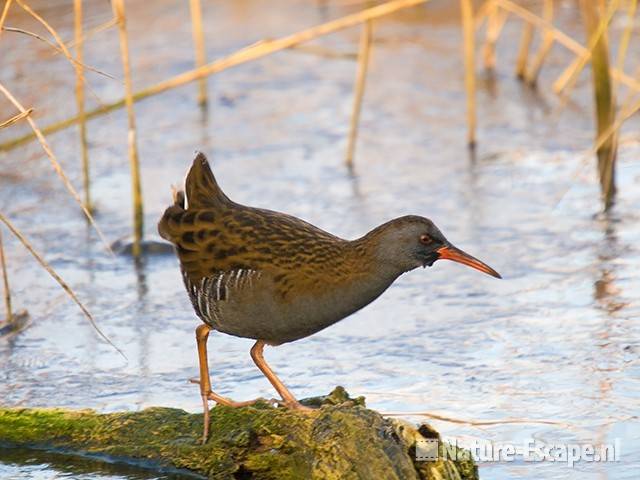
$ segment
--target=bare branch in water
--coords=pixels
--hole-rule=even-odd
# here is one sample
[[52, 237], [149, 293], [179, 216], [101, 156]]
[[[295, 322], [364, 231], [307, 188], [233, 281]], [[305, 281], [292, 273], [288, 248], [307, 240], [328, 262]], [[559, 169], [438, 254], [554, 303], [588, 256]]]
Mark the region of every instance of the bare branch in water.
[[70, 287], [55, 271], [33, 247], [30, 243], [18, 229], [0, 212], [0, 219], [7, 227], [20, 241], [31, 254], [38, 262], [56, 281], [79, 307], [96, 331], [102, 338], [122, 355], [125, 360], [127, 359], [126, 355], [103, 333], [97, 325], [92, 315], [84, 305], [78, 298], [74, 291]]

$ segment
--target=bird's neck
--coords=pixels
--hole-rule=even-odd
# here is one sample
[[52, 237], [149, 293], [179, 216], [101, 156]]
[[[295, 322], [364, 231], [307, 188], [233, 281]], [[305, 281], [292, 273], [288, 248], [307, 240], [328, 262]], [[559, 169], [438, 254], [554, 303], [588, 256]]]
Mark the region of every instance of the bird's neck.
[[314, 298], [322, 304], [332, 323], [362, 308], [380, 296], [403, 272], [395, 266], [379, 259], [375, 242], [368, 240], [362, 239], [342, 243], [340, 250], [340, 259], [335, 266], [339, 271], [329, 273], [334, 280], [329, 289], [325, 284], [321, 291], [314, 294]]
[[358, 257], [362, 265], [366, 267], [373, 275], [382, 279], [387, 279], [391, 282], [404, 273], [415, 268], [415, 265], [410, 265], [402, 261], [402, 259], [395, 251], [391, 242], [390, 234], [393, 227], [391, 221], [375, 228], [362, 237], [350, 242], [355, 255]]

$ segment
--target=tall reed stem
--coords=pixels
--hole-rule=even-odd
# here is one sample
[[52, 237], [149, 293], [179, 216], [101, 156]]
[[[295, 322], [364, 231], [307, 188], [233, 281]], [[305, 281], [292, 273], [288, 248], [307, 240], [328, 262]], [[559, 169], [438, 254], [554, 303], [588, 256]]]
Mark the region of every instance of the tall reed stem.
[[[598, 35], [598, 29], [601, 24], [599, 8], [593, 0], [580, 0], [588, 39], [598, 36], [591, 53], [591, 64], [595, 103], [597, 130], [597, 139], [609, 130], [615, 121], [615, 102], [612, 87], [612, 81], [609, 70], [609, 63], [608, 42], [606, 29]], [[601, 191], [605, 210], [610, 208], [613, 203], [615, 192], [615, 165], [617, 153], [617, 134], [613, 133], [597, 150], [598, 163]]]
[[496, 65], [496, 57], [495, 48], [497, 40], [501, 33], [509, 14], [504, 10], [499, 8], [497, 4], [492, 0], [488, 7], [487, 18], [487, 22], [485, 42], [483, 48], [483, 58], [484, 68], [487, 70], [494, 70]]
[[136, 258], [141, 254], [141, 243], [143, 235], [143, 204], [140, 175], [139, 161], [136, 137], [136, 127], [133, 96], [127, 31], [126, 26], [126, 16], [124, 0], [112, 0], [113, 11], [118, 23], [118, 27], [122, 62], [124, 75], [125, 103], [127, 111], [128, 125], [128, 150], [130, 165], [132, 187], [133, 209], [133, 240], [132, 253]]
[[76, 85], [75, 87], [76, 99], [79, 121], [79, 129], [81, 153], [84, 200], [85, 209], [92, 211], [90, 188], [90, 178], [86, 120], [85, 107], [84, 80], [83, 63], [83, 9], [82, 0], [74, 0], [74, 32], [75, 50], [77, 63], [74, 63], [76, 75]]
[[[201, 4], [200, 0], [190, 0], [190, 8], [192, 24], [192, 32], [194, 45], [195, 49], [196, 59], [195, 63], [197, 68], [201, 67], [206, 64], [206, 54], [202, 16]], [[203, 107], [207, 105], [207, 81], [206, 77], [203, 77], [198, 80], [199, 89], [198, 102]]]
[[363, 97], [365, 88], [372, 38], [372, 21], [369, 20], [363, 23], [359, 46], [358, 61], [358, 68], [355, 86], [354, 99], [353, 108], [351, 118], [346, 157], [346, 161], [347, 165], [352, 166], [354, 157], [356, 143]]
[[460, 0], [463, 30], [464, 50], [465, 80], [465, 87], [467, 95], [467, 113], [468, 133], [467, 138], [469, 147], [474, 148], [476, 141], [476, 109], [475, 92], [476, 88], [475, 67], [475, 33], [473, 7], [472, 0]]
[[[531, 67], [526, 71], [526, 79], [528, 84], [532, 86], [536, 84], [540, 72], [546, 58], [554, 43], [554, 37], [552, 31], [546, 30], [542, 33], [542, 38], [540, 46], [535, 56], [532, 61]], [[545, 0], [543, 7], [543, 18], [545, 22], [552, 23], [554, 15], [554, 5], [553, 0]]]
[[[619, 71], [624, 71], [624, 68], [627, 50], [634, 27], [634, 23], [638, 0], [629, 0], [627, 11], [627, 25], [626, 25], [619, 43], [617, 55], [616, 66]], [[614, 83], [614, 91], [616, 91], [615, 86], [616, 88], [620, 80], [616, 79]]]
[[2, 237], [2, 233], [0, 230], [0, 264], [2, 269], [2, 273], [4, 289], [4, 298], [6, 313], [6, 322], [10, 324], [13, 322], [13, 318], [10, 289], [7, 269]]
[[609, 22], [611, 21], [618, 7], [619, 0], [611, 0], [605, 16], [598, 15], [598, 23], [597, 27], [589, 32], [587, 48], [583, 54], [576, 57], [573, 61], [558, 78], [553, 84], [553, 88], [556, 93], [564, 92], [565, 95], [569, 95], [569, 93], [576, 83], [579, 75], [591, 58], [593, 50], [604, 34], [606, 37]]
[[525, 79], [527, 75], [527, 71], [528, 57], [534, 31], [532, 23], [524, 22], [522, 34], [516, 62], [516, 76], [520, 79]]
[[0, 14], [0, 37], [2, 34], [2, 25], [3, 27], [5, 21], [8, 14], [8, 12], [12, 2], [12, 0], [6, 0], [1, 13]]

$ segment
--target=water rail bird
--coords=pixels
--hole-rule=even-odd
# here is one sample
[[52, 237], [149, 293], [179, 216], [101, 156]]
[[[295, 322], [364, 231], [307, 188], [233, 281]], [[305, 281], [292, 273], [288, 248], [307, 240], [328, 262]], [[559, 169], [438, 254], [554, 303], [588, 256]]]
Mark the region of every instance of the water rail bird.
[[228, 198], [217, 184], [205, 155], [198, 153], [186, 177], [184, 191], [174, 191], [174, 202], [164, 213], [158, 225], [159, 234], [174, 245], [178, 255], [184, 283], [196, 314], [203, 322], [196, 330], [200, 374], [199, 383], [204, 409], [203, 441], [207, 440], [209, 425], [208, 400], [234, 407], [248, 405], [258, 400], [237, 402], [211, 391], [206, 342], [211, 329], [228, 334], [257, 340], [250, 351], [251, 358], [282, 398], [278, 403], [292, 409], [305, 409], [275, 374], [263, 357], [264, 345], [276, 346], [309, 336], [341, 320], [375, 300], [402, 274], [419, 267], [431, 266], [436, 260], [446, 259], [461, 263], [498, 278], [502, 278], [494, 269], [452, 245], [429, 219], [419, 216], [403, 216], [378, 226], [360, 238], [351, 241], [340, 238], [295, 217], [283, 213], [241, 205]]

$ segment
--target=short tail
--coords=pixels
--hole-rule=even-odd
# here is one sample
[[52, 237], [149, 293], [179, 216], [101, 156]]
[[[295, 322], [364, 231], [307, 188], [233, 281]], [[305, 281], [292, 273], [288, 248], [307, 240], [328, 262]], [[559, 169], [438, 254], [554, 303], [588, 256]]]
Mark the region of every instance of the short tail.
[[181, 230], [181, 226], [184, 215], [189, 211], [208, 208], [215, 209], [228, 205], [231, 201], [218, 186], [207, 159], [203, 153], [198, 151], [185, 180], [185, 191], [173, 190], [173, 205], [166, 209], [158, 225], [158, 231], [161, 237], [173, 243], [177, 243]]
[[215, 208], [231, 202], [218, 185], [213, 174], [206, 156], [198, 151], [185, 180], [185, 208]]

